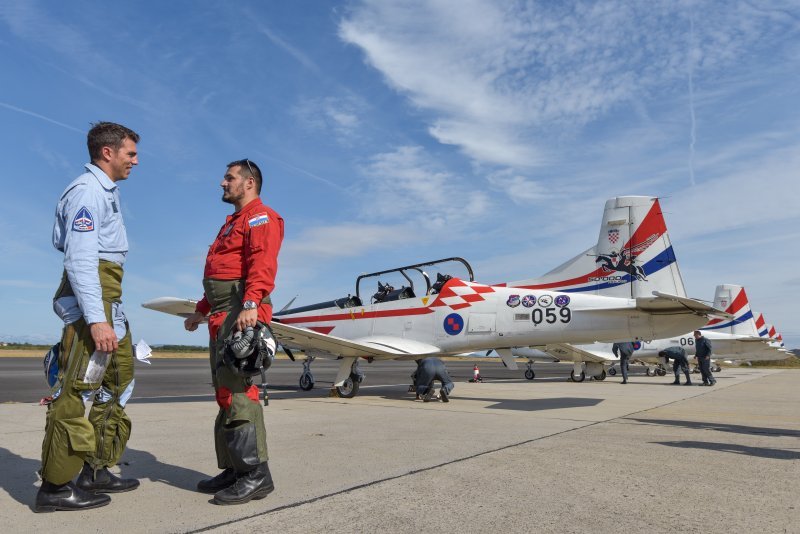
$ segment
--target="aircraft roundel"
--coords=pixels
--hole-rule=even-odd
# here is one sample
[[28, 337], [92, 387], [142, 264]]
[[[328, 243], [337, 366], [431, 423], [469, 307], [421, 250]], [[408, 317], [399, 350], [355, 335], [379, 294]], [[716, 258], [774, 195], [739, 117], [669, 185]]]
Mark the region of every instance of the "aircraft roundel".
[[443, 326], [446, 333], [450, 335], [457, 335], [463, 330], [464, 324], [464, 320], [459, 314], [455, 313], [450, 313], [444, 320]]
[[641, 341], [635, 341], [634, 340], [633, 345], [634, 350], [638, 350], [641, 349], [642, 345]]

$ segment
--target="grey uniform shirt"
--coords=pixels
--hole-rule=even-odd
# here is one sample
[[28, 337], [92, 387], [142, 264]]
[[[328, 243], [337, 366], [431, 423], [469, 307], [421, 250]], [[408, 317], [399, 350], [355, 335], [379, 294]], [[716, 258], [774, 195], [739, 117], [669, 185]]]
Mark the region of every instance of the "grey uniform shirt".
[[75, 297], [62, 297], [54, 303], [55, 312], [67, 323], [73, 322], [83, 315], [87, 323], [106, 322], [98, 270], [99, 259], [103, 259], [123, 265], [128, 251], [128, 242], [120, 204], [119, 190], [113, 181], [98, 167], [90, 163], [85, 165], [86, 172], [69, 184], [63, 192], [57, 205], [52, 238], [54, 247], [64, 253], [64, 266]]

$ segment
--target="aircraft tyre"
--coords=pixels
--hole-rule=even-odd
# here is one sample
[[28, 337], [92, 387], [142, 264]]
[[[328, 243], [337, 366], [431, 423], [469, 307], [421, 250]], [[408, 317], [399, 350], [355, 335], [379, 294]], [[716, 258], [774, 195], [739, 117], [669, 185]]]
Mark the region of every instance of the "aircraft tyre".
[[524, 374], [525, 378], [529, 380], [533, 380], [535, 377], [535, 372], [531, 369], [526, 369]]
[[336, 386], [337, 394], [342, 398], [352, 398], [356, 396], [359, 390], [360, 382], [354, 375], [350, 375], [344, 382], [342, 386]]
[[656, 374], [659, 376], [665, 376], [666, 374], [666, 370], [661, 368], [660, 368], [656, 370]]
[[583, 382], [585, 379], [585, 372], [582, 371], [577, 377], [575, 374], [573, 369], [570, 374], [570, 377], [572, 381], [577, 382]]
[[712, 369], [712, 372], [718, 373], [721, 372], [722, 368], [718, 365]]
[[656, 375], [656, 371], [655, 370], [648, 367], [646, 370], [646, 375], [649, 377], [655, 376]]
[[313, 377], [310, 373], [303, 373], [300, 378], [299, 381], [300, 388], [304, 391], [309, 391], [313, 388], [315, 383]]
[[616, 369], [613, 367], [608, 370], [608, 374], [612, 375], [610, 376], [615, 376], [617, 373]]
[[606, 376], [606, 372], [604, 369], [600, 374], [593, 376], [594, 380], [601, 381], [605, 380]]

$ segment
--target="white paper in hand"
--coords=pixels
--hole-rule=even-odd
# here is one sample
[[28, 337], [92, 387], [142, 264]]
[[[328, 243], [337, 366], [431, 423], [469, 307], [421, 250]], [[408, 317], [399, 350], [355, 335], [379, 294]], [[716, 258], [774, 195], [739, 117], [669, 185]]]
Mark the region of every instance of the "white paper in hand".
[[151, 364], [152, 363], [149, 359], [152, 353], [152, 350], [148, 344], [142, 339], [135, 345], [134, 350], [136, 358], [140, 361], [147, 364]]
[[95, 351], [90, 358], [84, 377], [84, 382], [90, 384], [99, 383], [103, 376], [107, 367], [109, 359], [109, 353], [100, 351]]

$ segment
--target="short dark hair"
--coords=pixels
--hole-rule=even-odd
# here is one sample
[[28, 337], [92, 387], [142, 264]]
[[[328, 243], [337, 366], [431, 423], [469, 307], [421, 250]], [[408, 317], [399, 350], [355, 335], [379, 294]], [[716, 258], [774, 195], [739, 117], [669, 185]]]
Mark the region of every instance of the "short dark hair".
[[246, 158], [245, 159], [237, 160], [232, 162], [227, 165], [228, 169], [235, 166], [239, 166], [243, 176], [248, 177], [252, 176], [256, 184], [256, 192], [260, 195], [262, 187], [262, 175], [260, 169], [256, 163]]
[[139, 142], [140, 136], [132, 130], [122, 125], [111, 122], [101, 122], [93, 123], [87, 137], [87, 145], [91, 161], [96, 161], [100, 159], [102, 155], [102, 148], [108, 146], [118, 149], [121, 147], [125, 139], [129, 139], [135, 143]]

